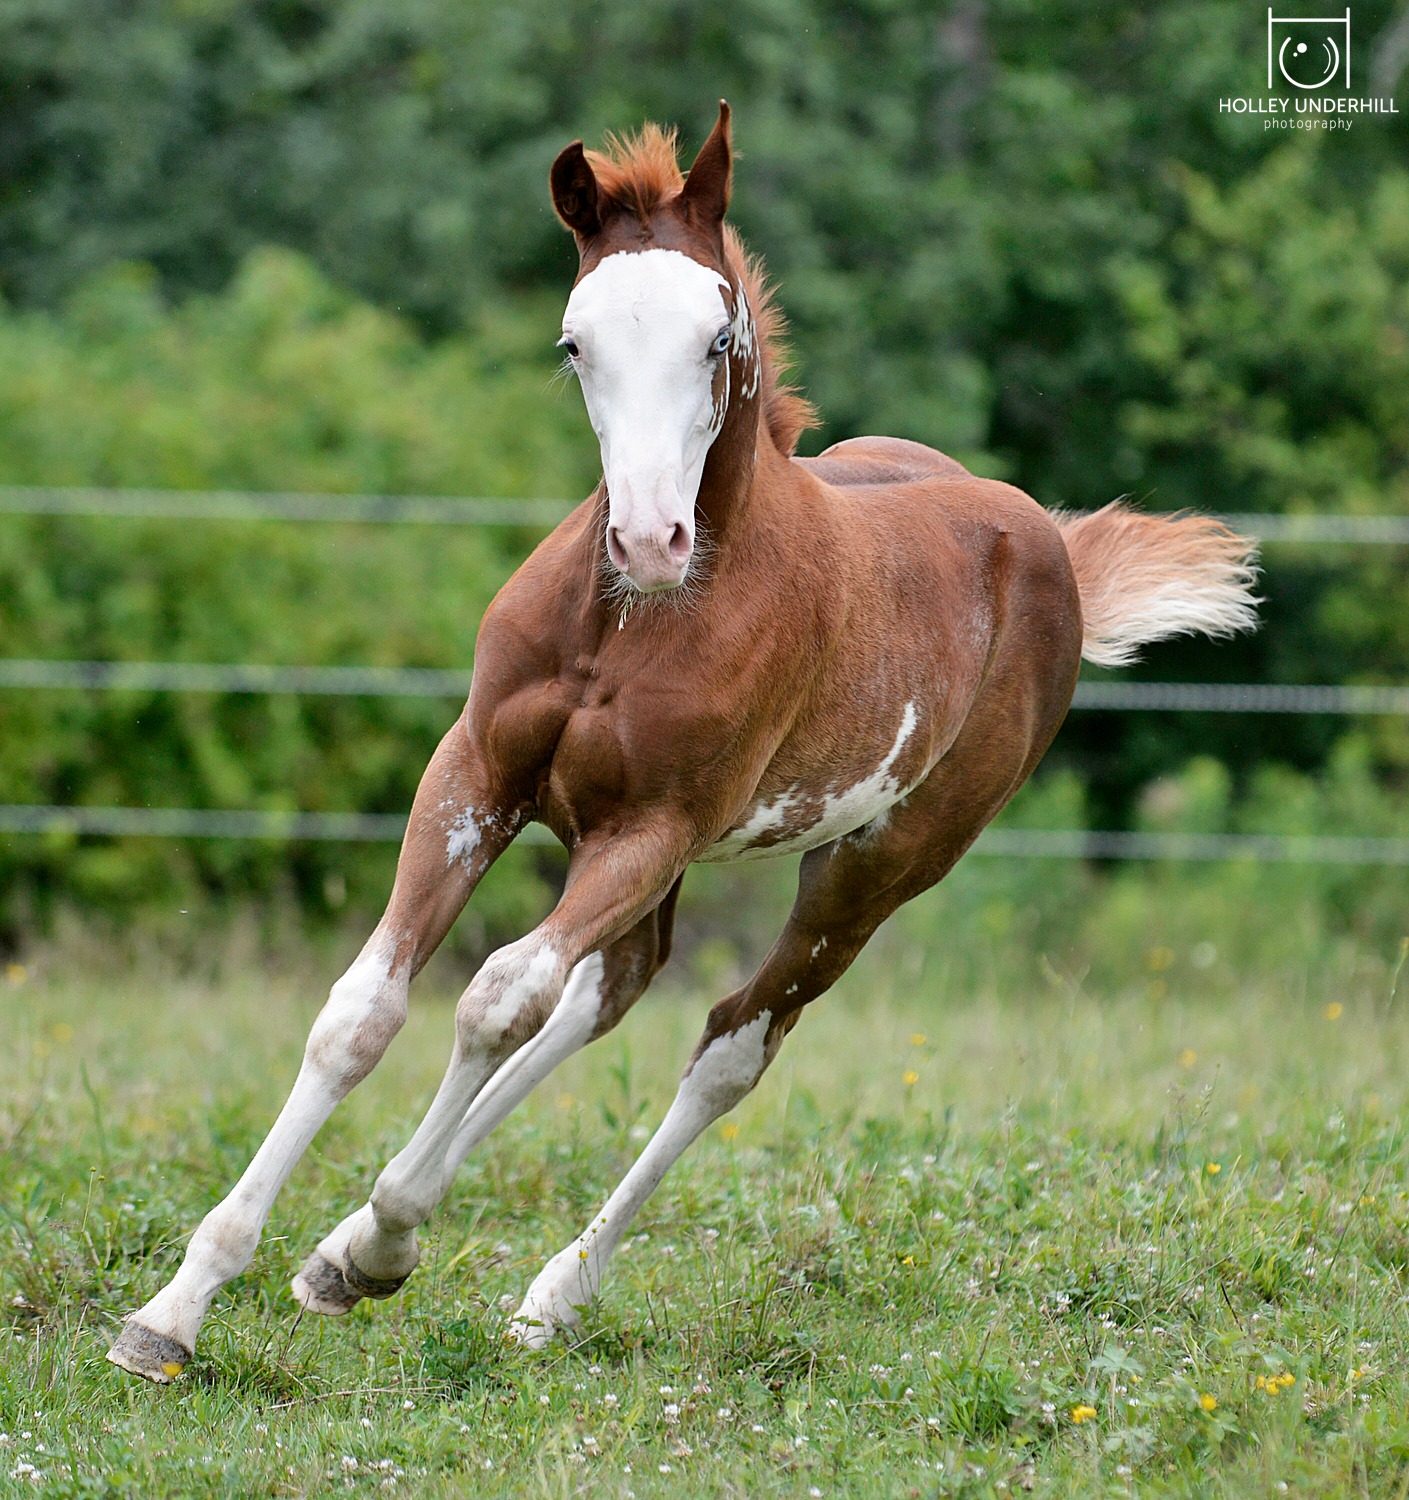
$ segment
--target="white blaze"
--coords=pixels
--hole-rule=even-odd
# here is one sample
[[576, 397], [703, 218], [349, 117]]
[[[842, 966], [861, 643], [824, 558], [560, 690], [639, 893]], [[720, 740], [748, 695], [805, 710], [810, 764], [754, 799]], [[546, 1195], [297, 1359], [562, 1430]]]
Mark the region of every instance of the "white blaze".
[[710, 354], [715, 338], [730, 322], [725, 298], [730, 286], [720, 274], [678, 251], [657, 248], [609, 255], [574, 287], [563, 320], [564, 335], [579, 351], [573, 361], [599, 443], [609, 499], [613, 560], [632, 582], [645, 589], [673, 586], [683, 580], [694, 541], [696, 499], [707, 453], [722, 424], [723, 414], [713, 399], [713, 385], [721, 356]]

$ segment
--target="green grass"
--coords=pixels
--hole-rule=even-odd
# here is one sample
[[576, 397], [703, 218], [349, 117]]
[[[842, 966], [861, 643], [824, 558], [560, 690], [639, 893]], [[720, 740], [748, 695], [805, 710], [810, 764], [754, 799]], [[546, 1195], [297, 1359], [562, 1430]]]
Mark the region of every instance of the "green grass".
[[667, 990], [547, 1084], [468, 1166], [426, 1235], [424, 1263], [401, 1296], [335, 1321], [296, 1317], [286, 1283], [319, 1236], [359, 1202], [427, 1104], [448, 1051], [451, 1007], [436, 979], [383, 1065], [329, 1125], [277, 1206], [254, 1268], [218, 1299], [186, 1378], [168, 1390], [133, 1381], [102, 1360], [120, 1320], [172, 1273], [185, 1235], [246, 1162], [287, 1087], [317, 995], [313, 986], [249, 977], [215, 985], [13, 975], [0, 992], [0, 1303], [0, 1492], [88, 1496], [364, 1494], [695, 1495], [1401, 1495], [1409, 1493], [1409, 1224], [1403, 1140], [1409, 1029], [1378, 964], [1201, 991], [1196, 970], [1157, 949], [1124, 994], [1094, 995], [1052, 973], [1022, 994], [966, 994], [884, 945], [806, 1017], [754, 1098], [704, 1138], [648, 1206], [579, 1343], [532, 1357], [502, 1343], [505, 1309], [611, 1188], [663, 1110], [704, 1016], [704, 989]]

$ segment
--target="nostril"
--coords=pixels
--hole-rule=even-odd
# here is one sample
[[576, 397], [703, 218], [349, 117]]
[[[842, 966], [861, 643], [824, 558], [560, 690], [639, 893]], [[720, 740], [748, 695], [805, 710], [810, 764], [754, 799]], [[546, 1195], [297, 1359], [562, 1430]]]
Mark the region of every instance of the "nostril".
[[628, 559], [626, 551], [622, 543], [620, 532], [616, 526], [610, 526], [607, 531], [607, 548], [610, 560], [619, 570], [625, 571], [628, 566]]
[[688, 533], [683, 524], [677, 522], [672, 529], [667, 544], [667, 549], [672, 560], [681, 564], [689, 558], [692, 548], [692, 544]]

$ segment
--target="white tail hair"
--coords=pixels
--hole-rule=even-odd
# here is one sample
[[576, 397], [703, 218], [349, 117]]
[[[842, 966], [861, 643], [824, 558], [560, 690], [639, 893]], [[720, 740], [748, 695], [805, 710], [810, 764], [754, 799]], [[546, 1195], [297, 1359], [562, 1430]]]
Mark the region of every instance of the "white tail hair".
[[1076, 576], [1083, 618], [1083, 657], [1102, 667], [1122, 667], [1136, 661], [1141, 645], [1177, 635], [1199, 633], [1218, 638], [1256, 628], [1256, 545], [1213, 518], [1187, 513], [1159, 515], [1136, 512], [1118, 501], [1091, 513], [1054, 513]]

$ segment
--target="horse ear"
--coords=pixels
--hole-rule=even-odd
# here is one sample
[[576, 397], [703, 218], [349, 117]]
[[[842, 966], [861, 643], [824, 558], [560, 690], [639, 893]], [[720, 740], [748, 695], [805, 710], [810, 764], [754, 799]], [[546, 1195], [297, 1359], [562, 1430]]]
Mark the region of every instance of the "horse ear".
[[601, 224], [597, 181], [585, 154], [582, 141], [578, 140], [566, 147], [555, 160], [550, 172], [550, 189], [555, 210], [563, 223], [581, 238], [589, 238], [600, 232]]
[[722, 222], [729, 203], [732, 166], [730, 123], [731, 111], [726, 101], [721, 100], [718, 121], [700, 150], [688, 173], [682, 192], [682, 198], [688, 214], [701, 225], [716, 226]]

